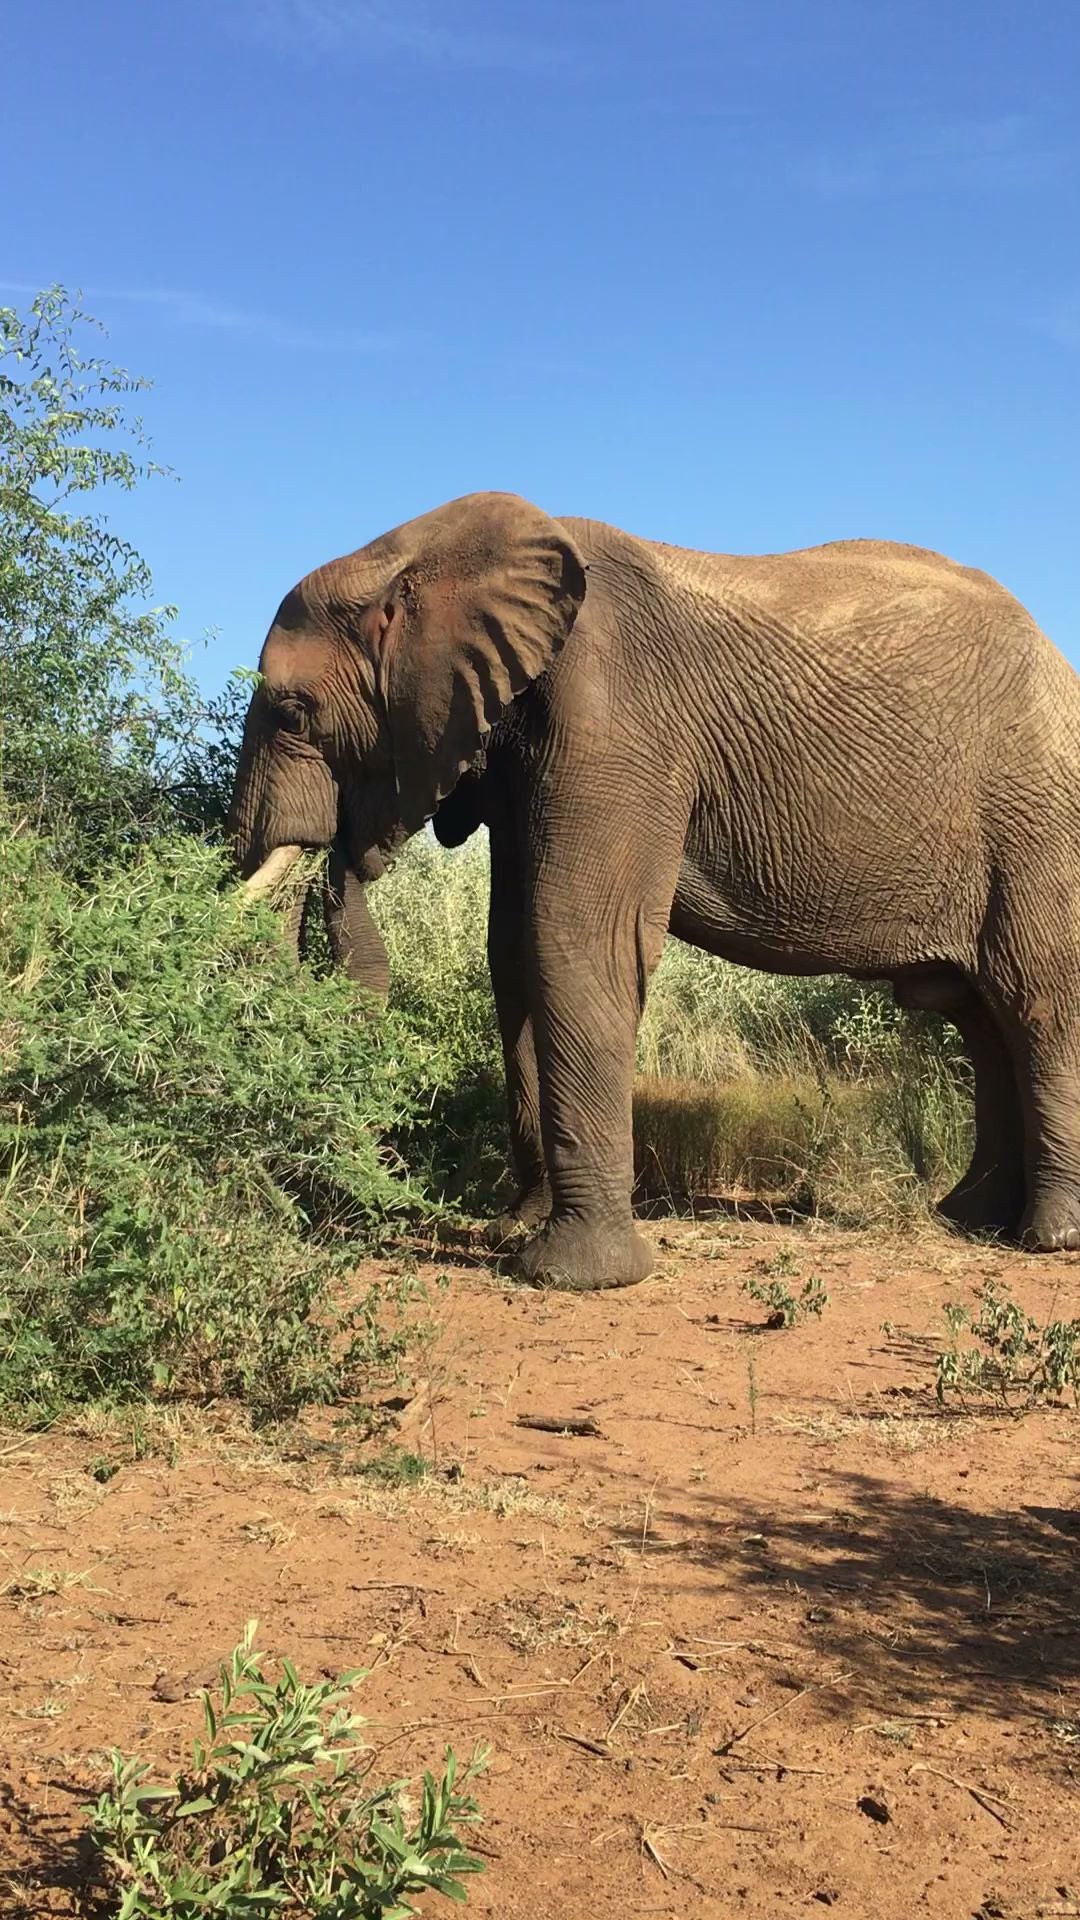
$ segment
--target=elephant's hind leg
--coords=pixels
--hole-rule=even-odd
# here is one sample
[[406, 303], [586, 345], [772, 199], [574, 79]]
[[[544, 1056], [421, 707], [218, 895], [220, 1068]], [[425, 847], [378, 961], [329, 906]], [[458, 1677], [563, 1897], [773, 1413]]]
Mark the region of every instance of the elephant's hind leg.
[[972, 1069], [974, 1084], [975, 1143], [971, 1163], [962, 1178], [938, 1203], [938, 1213], [952, 1226], [966, 1233], [998, 1234], [1011, 1238], [1018, 1234], [1026, 1200], [1024, 1125], [1016, 1077], [1003, 1034], [978, 992], [957, 975], [941, 979], [942, 992], [908, 999], [897, 991], [898, 1003], [942, 1013], [957, 1029]]
[[[991, 999], [1012, 1059], [1024, 1123], [1026, 1200], [1019, 1225], [1021, 1241], [1028, 1249], [1047, 1252], [1080, 1249], [1080, 933], [1073, 923], [1074, 907], [1070, 890], [1062, 882], [1046, 889], [1039, 902], [1042, 912], [1021, 918], [1013, 901], [1004, 894], [988, 945], [987, 996]], [[1047, 925], [1046, 900], [1057, 907], [1056, 924]]]
[[1080, 1008], [1061, 1013], [1036, 1000], [1025, 1008], [1014, 1034], [1014, 1050], [1028, 1134], [1028, 1199], [1021, 1223], [1021, 1241], [1032, 1251], [1080, 1250]]

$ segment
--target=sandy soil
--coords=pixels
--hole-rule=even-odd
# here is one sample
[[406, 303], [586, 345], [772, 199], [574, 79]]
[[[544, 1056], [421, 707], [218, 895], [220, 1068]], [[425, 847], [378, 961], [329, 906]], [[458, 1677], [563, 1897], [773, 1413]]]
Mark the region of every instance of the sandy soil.
[[[1080, 1314], [1080, 1259], [1018, 1259], [936, 1238], [890, 1246], [818, 1227], [770, 1227], [723, 1220], [659, 1228], [665, 1243], [659, 1277], [624, 1294], [577, 1298], [514, 1291], [480, 1267], [454, 1269], [433, 1299], [439, 1329], [424, 1379], [395, 1439], [433, 1463], [421, 1486], [383, 1488], [356, 1474], [357, 1442], [295, 1438], [283, 1451], [245, 1438], [224, 1412], [140, 1459], [121, 1428], [6, 1439], [0, 1448], [0, 1666], [4, 1695], [0, 1765], [0, 1914], [80, 1914], [79, 1807], [100, 1782], [102, 1750], [113, 1745], [174, 1765], [198, 1726], [197, 1687], [255, 1614], [263, 1647], [290, 1653], [308, 1677], [373, 1664], [359, 1696], [384, 1775], [405, 1774], [484, 1737], [495, 1753], [481, 1792], [487, 1872], [471, 1887], [469, 1912], [509, 1920], [607, 1920], [630, 1915], [785, 1916], [827, 1908], [880, 1920], [925, 1914], [991, 1920], [1080, 1913], [1080, 1417], [1058, 1409], [1023, 1417], [939, 1411], [932, 1390], [943, 1307], [995, 1273], [1039, 1316]], [[817, 1274], [831, 1297], [822, 1319], [769, 1332], [742, 1284], [778, 1257], [795, 1289]], [[520, 1425], [522, 1415], [594, 1422], [600, 1434], [571, 1436]], [[102, 1454], [120, 1470], [102, 1484], [92, 1474]]]

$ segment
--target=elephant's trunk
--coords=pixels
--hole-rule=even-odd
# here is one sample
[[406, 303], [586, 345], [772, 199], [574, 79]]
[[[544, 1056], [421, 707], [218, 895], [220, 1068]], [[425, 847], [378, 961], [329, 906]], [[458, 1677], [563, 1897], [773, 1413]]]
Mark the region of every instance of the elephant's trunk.
[[[361, 856], [347, 855], [337, 793], [328, 771], [305, 757], [306, 781], [300, 781], [297, 765], [290, 761], [285, 780], [265, 745], [263, 704], [256, 694], [249, 713], [237, 774], [230, 817], [230, 833], [244, 897], [269, 897], [284, 910], [288, 945], [298, 958], [305, 913], [312, 896], [312, 881], [304, 884], [294, 868], [305, 852], [331, 843], [326, 876], [315, 883], [320, 896], [333, 958], [352, 980], [376, 997], [385, 998], [389, 990], [389, 962], [367, 903], [365, 882], [381, 875], [386, 865], [380, 848], [373, 846]], [[367, 846], [367, 838], [361, 831], [360, 844]]]
[[[331, 849], [326, 876], [321, 887], [327, 931], [334, 959], [355, 983], [384, 1000], [389, 992], [390, 972], [385, 946], [370, 912], [365, 885], [337, 846]], [[241, 882], [241, 893], [249, 899], [271, 895], [284, 882], [305, 849], [293, 845], [274, 849], [251, 876]], [[310, 885], [295, 888], [286, 903], [286, 931], [291, 950], [298, 955], [302, 923], [310, 892]]]
[[324, 901], [327, 930], [334, 958], [353, 981], [374, 995], [385, 999], [389, 991], [390, 971], [386, 949], [371, 914], [367, 898], [367, 887], [336, 845], [330, 852], [325, 887]]

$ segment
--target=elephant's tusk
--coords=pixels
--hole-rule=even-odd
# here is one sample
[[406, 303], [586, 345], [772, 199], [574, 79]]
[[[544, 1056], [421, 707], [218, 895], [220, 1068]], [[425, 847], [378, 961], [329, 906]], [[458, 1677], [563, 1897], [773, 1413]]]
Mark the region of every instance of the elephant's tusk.
[[305, 850], [297, 844], [275, 848], [258, 869], [242, 883], [240, 891], [245, 898], [252, 899], [270, 892], [292, 868]]

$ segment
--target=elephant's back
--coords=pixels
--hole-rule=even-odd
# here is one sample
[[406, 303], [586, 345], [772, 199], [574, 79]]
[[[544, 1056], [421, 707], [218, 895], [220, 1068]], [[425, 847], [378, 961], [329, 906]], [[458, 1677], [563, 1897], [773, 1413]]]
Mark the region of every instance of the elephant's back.
[[920, 636], [932, 647], [984, 642], [992, 651], [1005, 642], [1014, 661], [1055, 658], [1065, 664], [1020, 602], [987, 572], [961, 564], [936, 551], [909, 544], [871, 539], [840, 540], [804, 549], [754, 555], [704, 552], [629, 535], [593, 521], [566, 521], [589, 564], [631, 566], [638, 576], [653, 577], [658, 589], [691, 594], [698, 606], [712, 597], [721, 611], [739, 608], [776, 631], [815, 643], [824, 653], [858, 651], [862, 640], [876, 648], [908, 650]]

